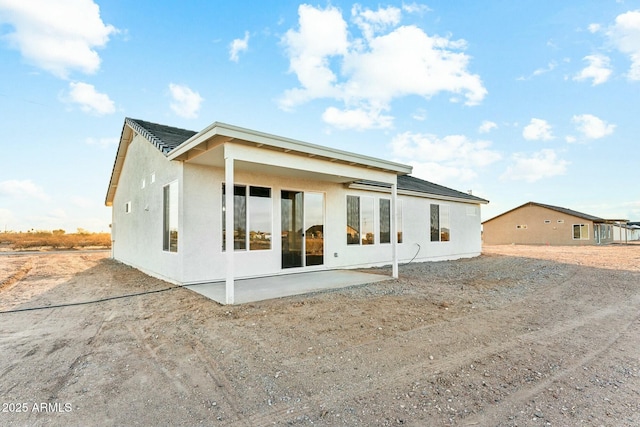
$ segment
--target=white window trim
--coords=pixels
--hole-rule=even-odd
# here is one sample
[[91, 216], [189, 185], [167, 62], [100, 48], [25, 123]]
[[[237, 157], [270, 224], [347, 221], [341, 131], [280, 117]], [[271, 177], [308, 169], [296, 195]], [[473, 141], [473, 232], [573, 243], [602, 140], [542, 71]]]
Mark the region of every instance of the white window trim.
[[[589, 225], [584, 223], [580, 223], [578, 224], [572, 224], [572, 239], [575, 240], [589, 240]], [[575, 226], [584, 226], [586, 229], [586, 237], [582, 235], [582, 231], [580, 238], [576, 238], [574, 232]], [[582, 227], [579, 228], [582, 230]]]

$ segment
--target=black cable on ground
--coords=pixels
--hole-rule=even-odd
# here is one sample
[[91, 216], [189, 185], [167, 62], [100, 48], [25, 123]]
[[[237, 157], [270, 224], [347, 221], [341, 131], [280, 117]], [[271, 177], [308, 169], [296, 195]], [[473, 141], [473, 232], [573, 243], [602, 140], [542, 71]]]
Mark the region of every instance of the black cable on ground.
[[416, 243], [416, 244], [418, 247], [418, 249], [416, 253], [412, 259], [408, 262], [400, 265], [407, 265], [414, 261], [417, 256], [419, 253], [421, 249], [421, 248], [420, 244]]
[[4, 311], [0, 311], [0, 315], [3, 314], [33, 311], [51, 309], [68, 307], [86, 305], [104, 302], [108, 301], [133, 297], [163, 292], [172, 290], [184, 287], [182, 286], [174, 286], [170, 287], [156, 290], [148, 291], [132, 294], [121, 295], [94, 300], [80, 302], [70, 303], [36, 307], [24, 308]]

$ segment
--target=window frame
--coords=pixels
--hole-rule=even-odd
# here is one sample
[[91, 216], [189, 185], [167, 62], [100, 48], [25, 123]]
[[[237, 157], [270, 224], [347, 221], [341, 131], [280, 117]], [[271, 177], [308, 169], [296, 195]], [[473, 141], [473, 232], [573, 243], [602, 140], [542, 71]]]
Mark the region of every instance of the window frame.
[[178, 181], [176, 180], [163, 186], [163, 251], [171, 253], [178, 253], [179, 235], [179, 192]]
[[375, 221], [376, 217], [375, 212], [375, 198], [371, 196], [362, 196], [360, 199], [360, 215], [361, 245], [366, 246], [371, 245], [375, 245], [376, 241], [375, 235], [376, 233], [376, 225]]
[[[429, 217], [430, 221], [430, 242], [447, 242], [451, 241], [451, 212], [450, 205], [444, 204], [430, 203]], [[436, 225], [434, 228], [434, 219], [438, 220]]]
[[[234, 183], [234, 197], [244, 197], [244, 220], [242, 224], [244, 225], [244, 235], [242, 240], [236, 240], [234, 237], [234, 251], [239, 252], [249, 252], [268, 251], [273, 250], [273, 230], [274, 226], [273, 191], [273, 187], [245, 184]], [[270, 230], [262, 234], [270, 234], [268, 247], [258, 248], [256, 244], [252, 249], [251, 231], [252, 225], [251, 198], [261, 196], [252, 196], [252, 189], [261, 189], [268, 190], [268, 198], [270, 202], [268, 203], [270, 216], [269, 219]], [[226, 227], [226, 183], [222, 182], [221, 191], [221, 252], [226, 252], [226, 237], [225, 233]], [[238, 214], [234, 211], [234, 230], [236, 226], [236, 221]], [[238, 189], [242, 189], [243, 195], [235, 193]], [[239, 204], [234, 201], [234, 209], [238, 209]], [[242, 245], [238, 245], [241, 241]]]
[[397, 243], [399, 244], [403, 243], [403, 201], [399, 199], [396, 199], [396, 210], [395, 214], [396, 224]]
[[[575, 240], [589, 240], [589, 225], [584, 223], [580, 223], [578, 224], [572, 224], [572, 239]], [[580, 236], [576, 238], [576, 227], [579, 227], [580, 233], [579, 231]], [[586, 228], [586, 236], [583, 236], [582, 230]]]
[[[346, 241], [347, 245], [360, 245], [361, 233], [361, 226], [360, 219], [361, 213], [360, 196], [352, 195], [346, 195], [346, 219], [347, 239]], [[354, 235], [349, 233], [350, 229], [354, 231]], [[354, 219], [357, 219], [357, 224], [354, 224]]]
[[[392, 227], [391, 216], [391, 199], [383, 198], [378, 198], [379, 222], [379, 229], [378, 233], [379, 237], [379, 244], [391, 244], [391, 231]], [[383, 201], [385, 205], [383, 208]]]

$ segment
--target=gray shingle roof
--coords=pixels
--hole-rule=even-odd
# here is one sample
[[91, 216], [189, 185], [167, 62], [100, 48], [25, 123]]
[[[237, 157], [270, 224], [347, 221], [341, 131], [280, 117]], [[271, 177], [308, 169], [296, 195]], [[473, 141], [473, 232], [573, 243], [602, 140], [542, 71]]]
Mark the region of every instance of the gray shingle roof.
[[487, 203], [488, 201], [479, 197], [436, 184], [431, 182], [407, 175], [398, 176], [398, 189], [443, 196], [458, 198], [480, 202]]
[[[142, 135], [146, 138], [165, 154], [174, 149], [198, 132], [168, 126], [131, 118], [126, 118], [125, 123], [132, 127], [135, 131]], [[487, 200], [462, 192], [411, 176], [407, 175], [398, 175], [398, 189], [439, 196], [449, 197], [473, 201], [481, 203], [487, 203]], [[359, 181], [359, 183], [371, 185], [380, 185], [379, 183], [375, 183], [363, 181]]]
[[168, 126], [131, 118], [126, 118], [124, 122], [138, 133], [142, 135], [156, 146], [161, 151], [166, 154], [184, 142], [198, 132]]
[[[436, 196], [441, 196], [449, 198], [462, 199], [480, 203], [488, 203], [488, 200], [433, 183], [419, 178], [408, 175], [399, 175], [397, 178], [398, 186], [398, 190], [408, 191], [426, 194]], [[378, 182], [363, 180], [355, 181], [355, 184], [386, 188], [390, 188], [389, 184]]]
[[485, 223], [511, 212], [526, 206], [536, 206], [545, 208], [590, 221], [598, 223], [602, 223], [607, 221], [605, 219], [584, 213], [573, 210], [566, 208], [550, 205], [534, 202], [529, 202], [505, 212], [483, 222]]
[[586, 219], [590, 221], [597, 222], [604, 222], [605, 220], [599, 217], [594, 216], [584, 213], [565, 208], [533, 202], [529, 202], [533, 205], [535, 205], [553, 210], [570, 215]]

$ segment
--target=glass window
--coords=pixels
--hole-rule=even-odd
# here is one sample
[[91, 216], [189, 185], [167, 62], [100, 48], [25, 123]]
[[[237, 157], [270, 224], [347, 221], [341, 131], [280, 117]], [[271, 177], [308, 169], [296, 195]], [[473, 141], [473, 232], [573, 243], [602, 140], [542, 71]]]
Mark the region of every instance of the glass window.
[[403, 241], [403, 209], [402, 200], [397, 200], [396, 205], [396, 215], [397, 231], [397, 235], [398, 243], [402, 243]]
[[[239, 185], [234, 186], [234, 250], [247, 250], [247, 237], [249, 240], [249, 250], [264, 250], [271, 249], [272, 233], [272, 212], [271, 189], [264, 187], [258, 187]], [[222, 250], [226, 251], [226, 192], [225, 183], [222, 186]], [[247, 236], [247, 229], [250, 231]], [[249, 194], [247, 200], [247, 190]]]
[[586, 224], [574, 224], [573, 227], [573, 239], [578, 240], [587, 240], [589, 239], [588, 232], [588, 225]]
[[357, 196], [353, 196], [347, 195], [347, 227], [346, 231], [347, 235], [347, 244], [360, 244], [360, 198]]
[[272, 227], [272, 212], [271, 189], [263, 187], [252, 187], [248, 190], [250, 191], [249, 200], [249, 232], [250, 250], [266, 250], [271, 249]]
[[439, 227], [439, 205], [431, 204], [430, 207], [430, 239], [433, 243], [440, 240]]
[[163, 187], [163, 250], [171, 252], [177, 252], [178, 246], [178, 186], [177, 181]]
[[362, 243], [364, 245], [369, 245], [375, 243], [375, 239], [374, 218], [374, 198], [370, 197], [361, 197], [361, 221]]
[[388, 199], [380, 199], [379, 202], [380, 243], [391, 243], [391, 226], [390, 209], [391, 201]]
[[440, 241], [450, 241], [450, 215], [449, 206], [445, 205], [440, 205]]
[[[246, 186], [234, 186], [234, 227], [233, 231], [234, 237], [234, 250], [245, 250], [247, 246], [246, 241], [246, 224], [247, 220], [246, 211]], [[222, 221], [223, 237], [222, 242], [223, 250], [226, 250], [226, 197], [226, 188], [223, 183], [222, 190]]]
[[449, 206], [444, 205], [430, 204], [430, 237], [432, 242], [443, 241], [450, 241], [450, 217]]

